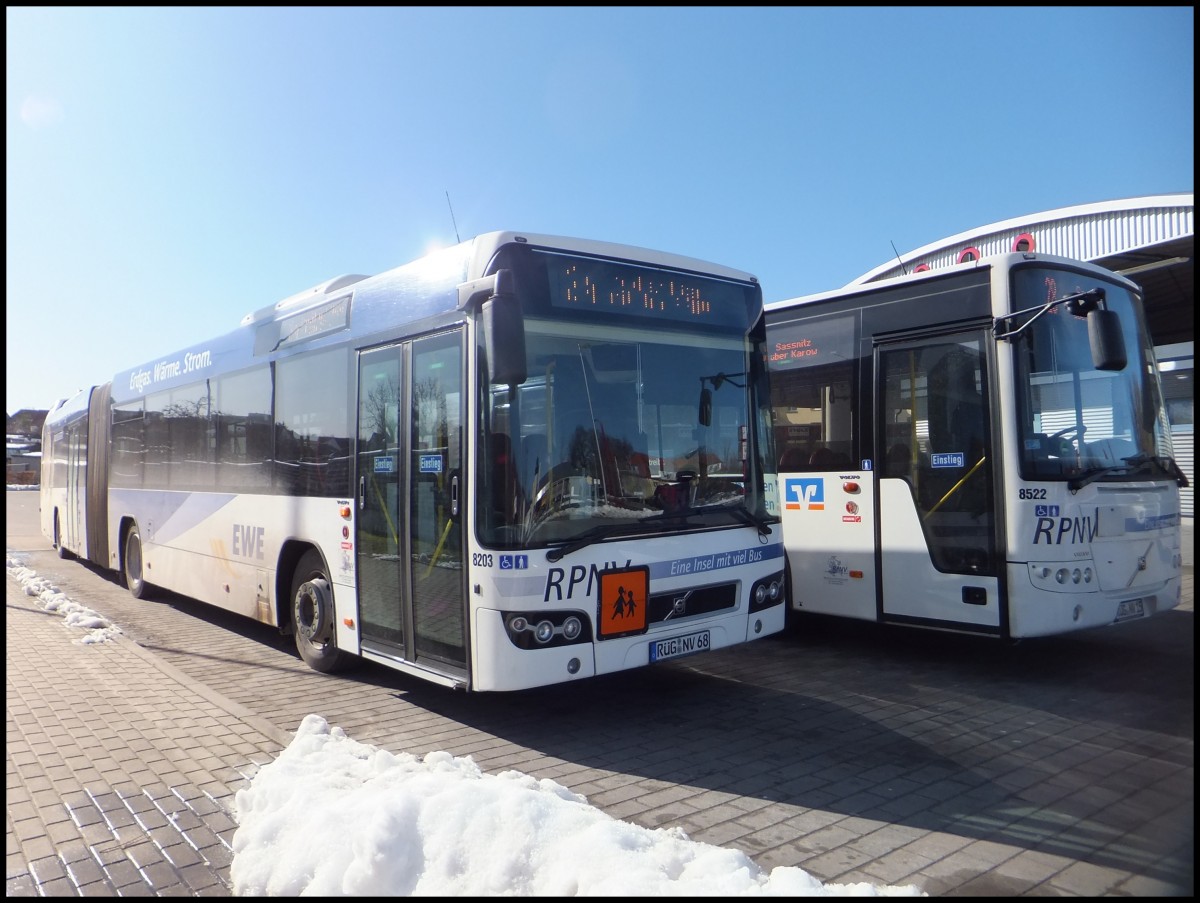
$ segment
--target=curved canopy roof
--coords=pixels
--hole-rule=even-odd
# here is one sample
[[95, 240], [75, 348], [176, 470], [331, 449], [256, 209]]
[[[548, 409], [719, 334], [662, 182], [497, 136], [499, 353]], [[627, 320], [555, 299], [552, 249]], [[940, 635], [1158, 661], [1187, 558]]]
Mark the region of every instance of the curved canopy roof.
[[1194, 341], [1194, 194], [1183, 193], [1125, 199], [1056, 209], [1007, 220], [964, 232], [925, 246], [873, 269], [848, 284], [855, 285], [898, 276], [918, 268], [936, 269], [958, 263], [972, 252], [978, 257], [1013, 250], [1029, 249], [1092, 261], [1131, 278], [1143, 287], [1151, 334], [1156, 345]]

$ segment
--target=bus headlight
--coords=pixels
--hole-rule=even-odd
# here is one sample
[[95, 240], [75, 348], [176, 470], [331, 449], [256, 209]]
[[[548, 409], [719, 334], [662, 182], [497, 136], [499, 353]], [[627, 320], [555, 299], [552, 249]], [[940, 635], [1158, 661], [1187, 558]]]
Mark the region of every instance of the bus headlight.
[[564, 622], [562, 628], [562, 636], [569, 641], [573, 641], [577, 639], [582, 631], [582, 624], [578, 618], [574, 616], [570, 616]]
[[1098, 575], [1093, 565], [1085, 562], [1029, 562], [1027, 572], [1032, 585], [1041, 590], [1057, 593], [1080, 594], [1090, 594], [1098, 591]]
[[751, 612], [755, 612], [783, 602], [785, 594], [784, 589], [784, 576], [782, 572], [778, 572], [756, 582], [751, 589], [749, 607]]
[[501, 613], [506, 633], [510, 641], [519, 648], [529, 650], [592, 642], [590, 622], [584, 614], [578, 611], [541, 611], [539, 612]]

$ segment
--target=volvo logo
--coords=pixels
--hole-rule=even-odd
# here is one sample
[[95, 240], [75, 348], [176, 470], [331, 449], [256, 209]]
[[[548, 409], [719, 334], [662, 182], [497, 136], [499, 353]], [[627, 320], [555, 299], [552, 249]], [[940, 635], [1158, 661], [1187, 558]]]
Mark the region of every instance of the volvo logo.
[[669, 619], [674, 616], [686, 614], [687, 600], [691, 596], [693, 591], [689, 591], [682, 595], [674, 597], [671, 610], [663, 620]]

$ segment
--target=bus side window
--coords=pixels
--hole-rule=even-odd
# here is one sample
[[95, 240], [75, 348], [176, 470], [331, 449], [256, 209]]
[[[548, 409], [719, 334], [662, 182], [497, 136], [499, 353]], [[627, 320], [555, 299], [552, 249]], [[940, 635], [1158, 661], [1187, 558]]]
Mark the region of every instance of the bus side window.
[[823, 471], [833, 469], [836, 465], [836, 455], [827, 447], [822, 446], [813, 451], [809, 461], [810, 470]]
[[908, 478], [912, 467], [911, 452], [907, 445], [900, 443], [895, 443], [888, 449], [885, 465], [885, 476]]
[[782, 454], [780, 458], [779, 465], [780, 472], [802, 472], [808, 469], [807, 457], [802, 448], [798, 446], [789, 446]]
[[977, 461], [983, 453], [983, 430], [981, 404], [967, 402], [957, 404], [951, 415], [951, 427], [952, 445], [966, 453], [968, 465]]

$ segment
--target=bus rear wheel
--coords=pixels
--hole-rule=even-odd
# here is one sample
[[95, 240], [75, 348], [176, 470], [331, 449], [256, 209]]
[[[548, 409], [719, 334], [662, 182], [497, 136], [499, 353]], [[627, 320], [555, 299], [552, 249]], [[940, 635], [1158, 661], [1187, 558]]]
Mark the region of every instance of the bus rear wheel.
[[298, 652], [307, 665], [318, 672], [329, 673], [342, 669], [349, 663], [349, 656], [337, 648], [335, 616], [332, 588], [321, 557], [317, 552], [310, 550], [303, 555], [293, 577], [291, 593], [291, 615], [293, 635]]
[[143, 563], [142, 548], [137, 527], [133, 526], [127, 531], [124, 544], [123, 567], [124, 578], [127, 589], [134, 598], [141, 599], [148, 598], [150, 591], [150, 587], [143, 577]]

